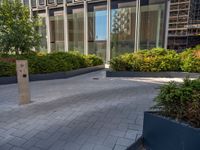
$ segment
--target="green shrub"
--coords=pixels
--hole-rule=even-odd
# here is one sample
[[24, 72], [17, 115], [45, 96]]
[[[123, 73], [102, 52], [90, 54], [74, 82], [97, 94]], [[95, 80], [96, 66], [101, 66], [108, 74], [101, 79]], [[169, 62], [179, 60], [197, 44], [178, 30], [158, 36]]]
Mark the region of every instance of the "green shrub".
[[[99, 65], [103, 64], [103, 61], [99, 57], [92, 55], [85, 56], [77, 52], [67, 52], [69, 53], [61, 52], [57, 52], [55, 53], [45, 54], [37, 53], [18, 55], [9, 55], [7, 54], [1, 55], [0, 60], [1, 64], [0, 69], [0, 76], [10, 76], [15, 75], [15, 63], [11, 62], [8, 62], [14, 59], [21, 60], [28, 60], [29, 68], [29, 73], [32, 74], [39, 74], [46, 73], [59, 72], [68, 71], [77, 69], [82, 68]], [[7, 60], [6, 61], [6, 62], [3, 61]]]
[[181, 56], [181, 69], [186, 72], [200, 72], [200, 49], [197, 45], [197, 47], [193, 49], [188, 49], [180, 54]]
[[187, 122], [193, 126], [198, 127], [199, 129], [200, 125], [200, 79], [193, 80], [185, 79], [183, 84], [178, 84], [174, 82], [170, 82], [169, 84], [162, 86], [159, 94], [156, 98], [155, 100], [156, 104], [153, 109], [158, 109], [162, 115], [169, 117], [171, 117], [178, 120], [182, 120]]
[[102, 65], [103, 64], [103, 60], [99, 57], [95, 55], [87, 55], [86, 54], [85, 59], [87, 66], [93, 66]]
[[118, 71], [137, 71], [150, 72], [169, 71], [179, 71], [180, 69], [180, 58], [178, 54], [174, 51], [172, 50], [167, 50], [160, 48], [153, 48], [155, 49], [147, 50], [140, 51], [136, 53], [134, 53], [124, 54], [114, 58], [110, 61], [111, 67], [113, 70]]
[[11, 76], [16, 74], [16, 70], [15, 72], [16, 69], [16, 67], [15, 63], [3, 62], [0, 61], [0, 76]]
[[127, 54], [129, 53], [122, 55], [121, 55], [117, 57], [113, 57], [115, 58], [111, 59], [110, 64], [110, 66], [113, 70], [118, 71], [132, 71], [133, 69], [132, 64], [135, 63], [131, 61], [133, 56], [133, 54]]

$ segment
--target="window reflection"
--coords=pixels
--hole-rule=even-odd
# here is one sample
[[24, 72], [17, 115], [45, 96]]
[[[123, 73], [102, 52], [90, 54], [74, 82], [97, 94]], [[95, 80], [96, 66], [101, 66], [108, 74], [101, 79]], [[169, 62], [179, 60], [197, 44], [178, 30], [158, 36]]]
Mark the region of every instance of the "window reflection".
[[101, 57], [101, 58], [105, 60], [106, 58], [106, 50], [107, 24], [107, 16], [106, 3], [101, 3], [97, 5], [89, 5], [88, 10], [88, 53], [90, 54], [94, 54]]
[[130, 1], [126, 2], [122, 1], [114, 1], [110, 4], [112, 4], [111, 17], [111, 57], [114, 57], [121, 54], [134, 51], [135, 32], [135, 28], [136, 8], [136, 2], [134, 1]]
[[161, 2], [161, 4], [154, 2], [156, 1], [149, 0], [149, 4], [147, 5], [141, 5], [140, 12], [140, 37], [139, 48], [142, 49], [149, 49], [155, 47], [163, 47], [164, 43], [164, 23], [165, 15], [164, 11], [165, 7], [164, 3]]
[[36, 6], [36, 0], [31, 0], [31, 4], [32, 8], [35, 8]]
[[41, 25], [38, 30], [39, 34], [41, 35], [40, 44], [39, 51], [43, 51], [47, 52], [47, 48], [46, 33], [46, 21], [45, 17], [41, 17], [40, 19]]
[[68, 20], [69, 42], [69, 51], [79, 51], [80, 53], [84, 53], [84, 18], [83, 7], [79, 8], [68, 8]]
[[64, 20], [63, 15], [59, 15], [55, 16], [51, 16], [50, 19], [50, 32], [51, 30], [50, 38], [51, 48], [51, 52], [56, 51], [64, 51]]

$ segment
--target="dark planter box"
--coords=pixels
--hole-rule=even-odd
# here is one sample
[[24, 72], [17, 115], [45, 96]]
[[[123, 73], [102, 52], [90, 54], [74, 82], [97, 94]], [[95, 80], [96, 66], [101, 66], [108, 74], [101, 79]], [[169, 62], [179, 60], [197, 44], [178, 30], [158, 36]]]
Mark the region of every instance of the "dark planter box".
[[200, 150], [200, 128], [194, 128], [186, 124], [177, 122], [174, 120], [169, 119], [162, 116], [160, 116], [152, 112], [145, 112], [144, 115], [143, 135], [144, 145], [146, 146], [147, 150]]
[[[87, 68], [83, 68], [75, 70], [64, 72], [49, 73], [43, 74], [33, 74], [29, 75], [29, 80], [32, 81], [49, 80], [58, 79], [62, 79], [72, 77], [83, 74], [91, 72], [100, 70], [104, 69], [104, 65], [100, 65], [100, 66], [89, 67]], [[14, 77], [0, 77], [0, 85], [5, 84], [10, 84], [17, 83], [17, 79], [16, 76], [12, 76]]]
[[180, 72], [142, 72], [126, 71], [112, 71], [108, 70], [107, 72], [106, 70], [106, 77], [153, 77], [170, 78], [174, 78], [179, 77], [183, 78], [188, 76], [192, 78], [196, 78], [200, 77], [200, 73], [196, 73]]

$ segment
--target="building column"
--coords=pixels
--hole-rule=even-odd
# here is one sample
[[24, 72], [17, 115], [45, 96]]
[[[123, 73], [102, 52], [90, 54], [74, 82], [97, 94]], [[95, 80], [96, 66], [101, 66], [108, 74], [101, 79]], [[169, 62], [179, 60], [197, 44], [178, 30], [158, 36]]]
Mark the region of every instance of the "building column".
[[88, 12], [87, 5], [88, 5], [86, 0], [85, 2], [84, 0], [84, 54], [87, 55], [88, 55]]
[[168, 0], [166, 3], [167, 7], [166, 5], [166, 14], [165, 19], [166, 17], [165, 21], [166, 19], [165, 26], [165, 33], [164, 44], [164, 48], [167, 49], [168, 41], [168, 35], [169, 23], [170, 9], [170, 0]]
[[63, 0], [64, 10], [63, 11], [64, 15], [63, 13], [64, 19], [64, 51], [67, 52], [69, 51], [68, 40], [68, 34], [69, 36], [68, 31], [68, 24], [67, 9], [67, 5], [66, 0]]
[[51, 51], [50, 37], [50, 22], [49, 15], [50, 17], [49, 13], [49, 9], [50, 8], [46, 7], [46, 32], [47, 46], [47, 52], [50, 53]]
[[135, 27], [135, 40], [134, 43], [135, 41], [134, 46], [134, 52], [137, 52], [139, 49], [140, 35], [140, 0], [137, 0], [136, 3], [136, 12]]
[[160, 35], [161, 21], [161, 11], [159, 8], [158, 12], [158, 16], [157, 20], [158, 18], [157, 23], [157, 27], [156, 40], [156, 47], [160, 47], [159, 43], [160, 39]]
[[107, 40], [106, 55], [106, 64], [109, 64], [109, 62], [111, 58], [110, 59], [111, 55], [111, 42], [110, 44], [111, 40], [110, 37], [111, 31], [110, 30], [111, 24], [110, 26], [111, 18], [111, 0], [107, 0]]
[[138, 0], [138, 20], [137, 24], [138, 22], [137, 29], [138, 27], [137, 32], [137, 46], [136, 50], [137, 52], [140, 48], [140, 28], [141, 16], [140, 18], [141, 14], [141, 9], [140, 11], [141, 6], [139, 5], [141, 5], [140, 0]]

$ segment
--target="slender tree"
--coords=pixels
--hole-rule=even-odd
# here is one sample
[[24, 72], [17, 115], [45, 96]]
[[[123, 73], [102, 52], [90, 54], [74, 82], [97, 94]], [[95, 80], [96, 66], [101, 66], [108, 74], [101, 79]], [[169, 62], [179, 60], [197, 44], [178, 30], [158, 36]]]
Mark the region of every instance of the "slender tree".
[[40, 25], [39, 20], [37, 16], [32, 17], [31, 19], [30, 16], [29, 8], [23, 5], [20, 1], [21, 0], [2, 0], [2, 2], [0, 5], [0, 52], [4, 53], [15, 52], [16, 54], [23, 53], [27, 53], [31, 51], [34, 47], [38, 47], [40, 43], [40, 35], [37, 31]]

